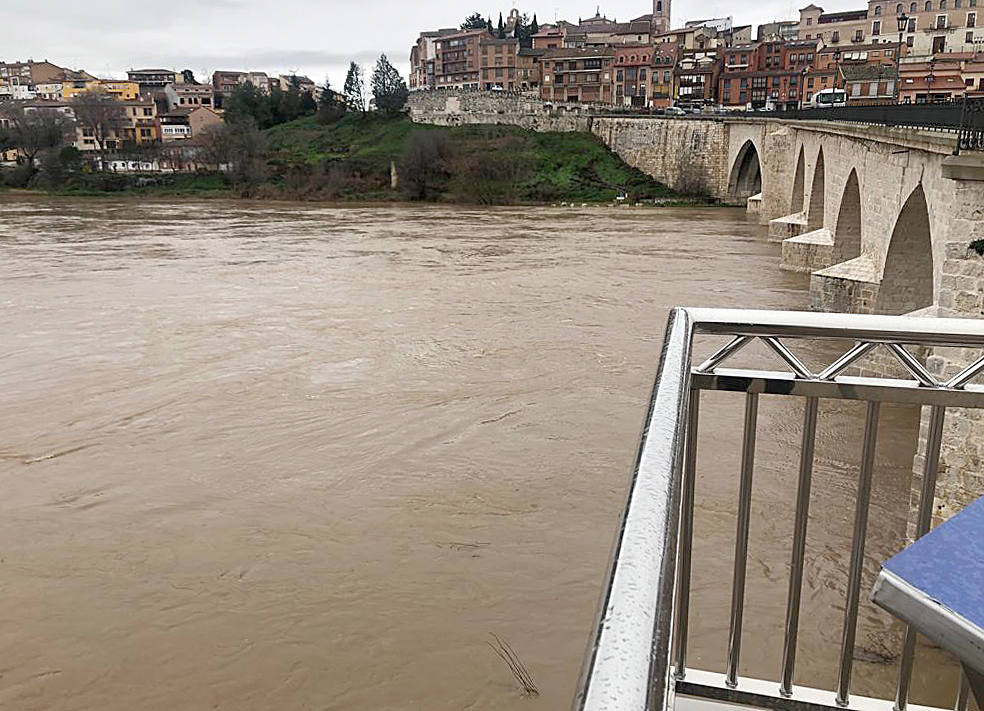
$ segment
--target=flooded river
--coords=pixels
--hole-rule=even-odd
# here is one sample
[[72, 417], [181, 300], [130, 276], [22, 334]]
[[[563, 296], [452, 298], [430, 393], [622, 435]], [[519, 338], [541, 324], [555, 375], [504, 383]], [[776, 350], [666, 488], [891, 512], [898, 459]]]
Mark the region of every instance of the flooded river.
[[[0, 709], [72, 709], [566, 709], [571, 701], [627, 483], [669, 307], [679, 304], [804, 309], [809, 278], [779, 271], [777, 246], [739, 210], [352, 208], [229, 202], [120, 202], [0, 198], [0, 596]], [[833, 688], [863, 410], [859, 405], [823, 403], [797, 681]], [[775, 679], [778, 671], [802, 402], [762, 398], [742, 674]], [[691, 666], [721, 671], [725, 659], [742, 397], [717, 393], [705, 398], [699, 466]], [[885, 407], [868, 552], [881, 557], [897, 549], [903, 535], [917, 412]], [[897, 632], [867, 605], [860, 633], [855, 690], [889, 695], [895, 672], [887, 643]], [[915, 701], [951, 703], [952, 672], [922, 646]], [[541, 695], [527, 699], [487, 643], [494, 634], [507, 641], [530, 669]], [[830, 355], [802, 350], [807, 361]]]

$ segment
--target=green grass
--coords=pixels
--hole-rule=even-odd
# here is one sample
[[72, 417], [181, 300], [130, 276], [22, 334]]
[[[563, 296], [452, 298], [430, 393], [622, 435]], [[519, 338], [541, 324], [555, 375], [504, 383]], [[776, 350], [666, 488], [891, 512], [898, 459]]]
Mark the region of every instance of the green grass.
[[[473, 125], [457, 127], [442, 127], [414, 124], [406, 117], [349, 114], [334, 124], [322, 125], [312, 116], [266, 130], [274, 176], [270, 185], [295, 197], [325, 197], [323, 175], [332, 169], [349, 177], [335, 179], [329, 198], [362, 200], [399, 199], [402, 195], [389, 189], [390, 163], [400, 165], [413, 135], [424, 131], [439, 134], [446, 145], [446, 175], [437, 199], [448, 202], [532, 203], [569, 202], [608, 202], [624, 192], [633, 200], [677, 198], [675, 193], [624, 162], [593, 135], [584, 133], [538, 133], [511, 126]], [[479, 178], [475, 178], [477, 160], [502, 170], [485, 170]]]

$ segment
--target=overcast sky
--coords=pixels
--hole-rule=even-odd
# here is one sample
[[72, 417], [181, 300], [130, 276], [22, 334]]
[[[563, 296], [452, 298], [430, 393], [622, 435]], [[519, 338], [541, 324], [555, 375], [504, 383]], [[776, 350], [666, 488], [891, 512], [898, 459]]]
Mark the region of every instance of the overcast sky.
[[[127, 0], [1, 0], [4, 35], [0, 45], [0, 61], [47, 59], [60, 65], [84, 69], [99, 76], [122, 77], [129, 68], [161, 67], [193, 70], [199, 79], [215, 70], [256, 70], [274, 74], [296, 71], [320, 83], [328, 76], [336, 87], [341, 85], [349, 60], [364, 64], [368, 75], [379, 54], [384, 52], [401, 72], [407, 73], [409, 48], [420, 30], [457, 26], [465, 16], [476, 10], [497, 20], [500, 10], [506, 16], [510, 6], [485, 0], [170, 0], [146, 5]], [[733, 15], [736, 24], [756, 24], [775, 19], [795, 19], [798, 8], [810, 0], [674, 0], [673, 26], [688, 20]], [[589, 1], [561, 3], [557, 0], [537, 0], [519, 10], [538, 17], [539, 22], [593, 16], [597, 3]], [[600, 5], [603, 15], [624, 21], [651, 11], [651, 1], [611, 0]], [[830, 12], [866, 6], [865, 0], [813, 0]]]

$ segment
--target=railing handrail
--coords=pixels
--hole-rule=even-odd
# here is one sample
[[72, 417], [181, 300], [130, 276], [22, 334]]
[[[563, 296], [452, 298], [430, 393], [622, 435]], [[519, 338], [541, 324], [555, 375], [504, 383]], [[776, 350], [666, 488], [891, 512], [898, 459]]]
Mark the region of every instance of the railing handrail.
[[690, 377], [693, 322], [686, 309], [676, 308], [669, 317], [662, 354], [629, 487], [629, 495], [609, 565], [606, 590], [603, 595], [574, 706], [579, 711], [600, 711], [604, 709], [663, 709], [672, 693], [669, 676], [672, 622], [672, 609], [664, 603], [666, 594], [673, 595], [680, 488], [678, 476], [684, 443], [682, 429], [676, 424], [686, 418]]
[[[920, 532], [929, 523], [945, 406], [984, 407], [984, 388], [964, 386], [984, 369], [984, 356], [945, 382], [932, 377], [902, 345], [984, 347], [984, 320], [678, 307], [670, 313], [657, 374], [624, 509], [574, 705], [575, 711], [665, 711], [672, 703], [677, 684], [685, 671], [685, 644], [674, 652], [674, 615], [679, 613], [680, 639], [686, 640], [687, 590], [677, 597], [677, 576], [689, 591], [689, 542], [692, 535], [692, 485], [699, 392], [701, 388], [745, 391], [753, 410], [746, 410], [746, 446], [750, 421], [754, 451], [754, 404], [759, 392], [804, 396], [807, 402], [804, 446], [815, 437], [817, 399], [837, 396], [837, 385], [870, 404], [865, 453], [868, 458], [877, 432], [878, 389], [901, 401], [931, 405], [930, 441], [920, 507]], [[783, 338], [833, 339], [859, 342], [819, 374], [812, 374], [778, 339]], [[794, 372], [722, 371], [723, 387], [713, 371], [753, 338], [761, 338]], [[886, 348], [916, 381], [838, 376], [841, 372], [876, 347]], [[734, 335], [735, 339], [696, 369], [691, 365], [694, 334]], [[853, 633], [845, 643], [837, 701], [847, 703]], [[905, 708], [913, 642], [907, 636], [896, 708]], [[813, 454], [811, 445], [801, 461], [801, 489], [806, 482], [807, 502], [797, 510], [797, 522], [805, 522], [808, 511], [808, 486]], [[789, 696], [794, 659], [784, 660], [782, 696]], [[787, 642], [795, 655], [795, 616], [787, 618]], [[864, 525], [858, 525], [853, 548], [863, 556]], [[728, 686], [732, 688], [737, 668], [737, 651], [729, 670]], [[854, 629], [856, 611], [845, 620], [845, 630]], [[858, 500], [858, 513], [867, 516], [867, 501]], [[674, 662], [684, 667], [671, 679]], [[740, 611], [735, 608], [740, 646]], [[860, 585], [860, 575], [853, 575], [852, 588]], [[678, 573], [678, 534], [681, 549]]]

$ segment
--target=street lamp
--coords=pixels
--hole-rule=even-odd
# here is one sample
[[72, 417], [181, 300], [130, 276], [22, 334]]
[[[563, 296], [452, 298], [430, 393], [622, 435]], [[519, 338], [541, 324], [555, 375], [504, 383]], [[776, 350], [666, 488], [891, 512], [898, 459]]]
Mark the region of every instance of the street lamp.
[[901, 51], [903, 36], [908, 24], [909, 18], [904, 12], [900, 11], [897, 16], [898, 30], [898, 44], [896, 50], [895, 64], [896, 72], [896, 80], [894, 90], [894, 103], [899, 103], [901, 86], [900, 63]]
[[804, 67], [801, 71], [801, 78], [799, 90], [799, 109], [802, 110], [806, 91], [807, 76], [809, 69], [808, 67]]

